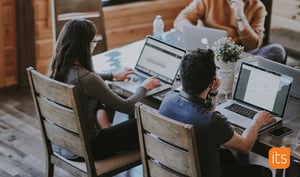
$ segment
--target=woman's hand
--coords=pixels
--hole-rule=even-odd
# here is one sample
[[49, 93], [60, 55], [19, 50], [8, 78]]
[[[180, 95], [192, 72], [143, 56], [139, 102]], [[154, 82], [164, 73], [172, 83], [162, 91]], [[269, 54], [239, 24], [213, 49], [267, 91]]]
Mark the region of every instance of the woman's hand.
[[119, 72], [113, 73], [113, 78], [117, 81], [123, 81], [127, 79], [129, 79], [129, 75], [131, 74], [135, 74], [134, 70], [130, 68], [128, 68], [124, 70]]
[[142, 86], [148, 91], [160, 85], [160, 80], [156, 79], [158, 78], [152, 77], [147, 79], [142, 83]]

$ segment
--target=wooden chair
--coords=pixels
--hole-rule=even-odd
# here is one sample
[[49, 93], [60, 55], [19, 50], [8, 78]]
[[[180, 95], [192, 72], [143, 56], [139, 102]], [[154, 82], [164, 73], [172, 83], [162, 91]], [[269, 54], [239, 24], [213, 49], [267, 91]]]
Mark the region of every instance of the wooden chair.
[[[89, 142], [86, 136], [85, 124], [84, 120], [77, 97], [75, 86], [62, 83], [47, 77], [37, 72], [30, 66], [27, 71], [32, 94], [34, 100], [37, 113], [40, 123], [42, 136], [46, 151], [46, 172], [48, 177], [53, 177], [54, 165], [64, 169], [75, 176], [84, 176], [88, 177], [101, 176], [111, 176], [133, 167], [141, 163], [139, 150], [136, 150], [120, 154], [98, 161], [94, 161]], [[86, 162], [76, 162], [68, 160], [53, 152], [51, 143], [54, 143], [69, 151], [74, 153], [84, 158]]]
[[96, 36], [100, 43], [96, 47], [94, 53], [95, 54], [103, 52], [107, 50], [106, 34], [105, 32], [104, 17], [102, 8], [102, 4], [101, 0], [51, 0], [52, 16], [52, 21], [53, 41], [54, 45], [57, 38], [63, 26], [68, 20], [80, 18], [84, 18], [93, 21], [96, 26], [97, 32]]
[[143, 165], [144, 177], [170, 177], [181, 176], [201, 177], [200, 172], [200, 168], [194, 130], [193, 125], [185, 124], [166, 117], [159, 114], [158, 111], [146, 105], [137, 102], [136, 107], [136, 111], [138, 123], [139, 138], [142, 161]]

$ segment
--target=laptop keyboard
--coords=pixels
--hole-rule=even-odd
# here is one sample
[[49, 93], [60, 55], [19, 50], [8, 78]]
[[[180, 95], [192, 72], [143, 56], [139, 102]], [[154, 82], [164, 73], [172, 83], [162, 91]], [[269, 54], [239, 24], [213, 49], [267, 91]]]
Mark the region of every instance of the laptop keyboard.
[[[133, 75], [135, 76], [131, 76], [130, 79], [131, 81], [135, 83], [140, 84], [145, 80], [147, 79], [147, 78], [140, 75], [136, 76], [138, 75]], [[156, 88], [162, 85], [160, 83]]]
[[239, 114], [252, 119], [256, 114], [257, 112], [242, 106], [238, 104], [234, 104], [236, 103], [230, 105], [224, 108], [227, 109], [231, 111]]
[[140, 76], [134, 75], [130, 77], [130, 80], [133, 82], [138, 83], [142, 83], [145, 79], [146, 81], [146, 78], [142, 76], [138, 75]]

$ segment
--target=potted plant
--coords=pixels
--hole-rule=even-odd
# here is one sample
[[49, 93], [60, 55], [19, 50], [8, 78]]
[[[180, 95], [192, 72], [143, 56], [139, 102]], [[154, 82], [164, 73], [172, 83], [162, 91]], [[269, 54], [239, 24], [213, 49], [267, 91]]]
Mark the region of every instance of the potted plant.
[[224, 37], [219, 39], [213, 44], [212, 49], [214, 50], [216, 58], [216, 60], [226, 62], [224, 63], [233, 62], [237, 62], [240, 58], [240, 54], [243, 52], [244, 48], [245, 47], [235, 44], [231, 37]]
[[240, 58], [241, 53], [244, 51], [244, 47], [236, 44], [235, 43], [230, 36], [218, 39], [213, 45], [212, 48], [214, 51], [216, 64], [220, 69], [218, 73], [222, 80], [222, 83], [220, 87], [220, 91], [224, 93], [225, 91], [225, 94], [232, 93], [232, 92], [235, 70], [236, 63]]

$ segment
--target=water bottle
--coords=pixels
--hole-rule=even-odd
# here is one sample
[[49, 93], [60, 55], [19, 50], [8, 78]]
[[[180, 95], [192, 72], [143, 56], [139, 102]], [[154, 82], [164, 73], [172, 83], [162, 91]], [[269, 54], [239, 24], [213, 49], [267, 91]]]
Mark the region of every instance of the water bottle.
[[161, 16], [159, 15], [157, 15], [154, 20], [153, 23], [153, 35], [156, 39], [163, 40], [164, 26], [164, 22]]

